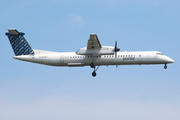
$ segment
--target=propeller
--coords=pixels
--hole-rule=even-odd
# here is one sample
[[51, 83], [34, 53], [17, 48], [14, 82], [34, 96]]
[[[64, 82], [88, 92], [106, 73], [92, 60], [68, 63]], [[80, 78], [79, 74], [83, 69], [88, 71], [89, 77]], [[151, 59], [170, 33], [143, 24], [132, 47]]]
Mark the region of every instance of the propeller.
[[117, 52], [120, 51], [120, 48], [117, 48], [117, 41], [115, 41], [115, 46], [114, 50], [115, 54], [115, 58], [117, 58]]

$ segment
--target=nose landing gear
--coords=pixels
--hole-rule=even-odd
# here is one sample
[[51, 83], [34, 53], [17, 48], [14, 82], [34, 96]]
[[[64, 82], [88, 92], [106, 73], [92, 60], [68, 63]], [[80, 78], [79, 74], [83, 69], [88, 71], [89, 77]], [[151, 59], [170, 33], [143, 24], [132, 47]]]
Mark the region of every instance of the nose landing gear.
[[165, 64], [164, 69], [167, 69], [167, 64]]

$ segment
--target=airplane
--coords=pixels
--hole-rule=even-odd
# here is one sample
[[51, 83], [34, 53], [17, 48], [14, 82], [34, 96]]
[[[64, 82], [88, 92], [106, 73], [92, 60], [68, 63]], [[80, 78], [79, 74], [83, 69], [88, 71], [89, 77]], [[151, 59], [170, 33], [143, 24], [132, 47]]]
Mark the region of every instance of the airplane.
[[47, 65], [54, 66], [65, 66], [72, 67], [85, 66], [89, 66], [94, 69], [91, 76], [95, 77], [96, 75], [96, 71], [98, 70], [99, 66], [103, 66], [116, 65], [116, 67], [119, 65], [138, 65], [159, 64], [164, 64], [164, 69], [167, 69], [167, 64], [172, 63], [174, 63], [174, 60], [158, 51], [146, 51], [126, 52], [128, 51], [122, 52], [117, 52], [121, 50], [117, 46], [117, 41], [115, 41], [115, 47], [109, 46], [101, 46], [101, 44], [96, 34], [90, 34], [90, 37], [87, 43], [87, 46], [82, 48], [76, 52], [54, 52], [35, 49], [32, 49], [31, 47], [24, 37], [25, 33], [21, 32], [19, 32], [15, 29], [8, 29], [8, 32], [5, 33], [9, 40], [15, 55], [13, 58], [18, 60]]

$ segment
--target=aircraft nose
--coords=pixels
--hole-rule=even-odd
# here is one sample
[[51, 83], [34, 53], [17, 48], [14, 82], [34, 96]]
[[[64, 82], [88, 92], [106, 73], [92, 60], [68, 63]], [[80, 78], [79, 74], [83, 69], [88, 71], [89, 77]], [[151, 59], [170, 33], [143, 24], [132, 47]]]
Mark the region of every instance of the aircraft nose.
[[170, 63], [174, 63], [174, 60], [168, 57], [167, 58], [167, 62]]
[[171, 59], [171, 63], [174, 63], [174, 61], [175, 60]]

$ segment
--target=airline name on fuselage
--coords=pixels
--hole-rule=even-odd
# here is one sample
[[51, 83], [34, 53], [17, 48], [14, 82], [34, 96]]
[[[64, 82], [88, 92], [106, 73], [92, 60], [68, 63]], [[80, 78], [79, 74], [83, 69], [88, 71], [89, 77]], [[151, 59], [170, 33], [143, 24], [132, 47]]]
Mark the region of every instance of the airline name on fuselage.
[[125, 57], [124, 56], [123, 61], [131, 60], [135, 60], [135, 57]]

